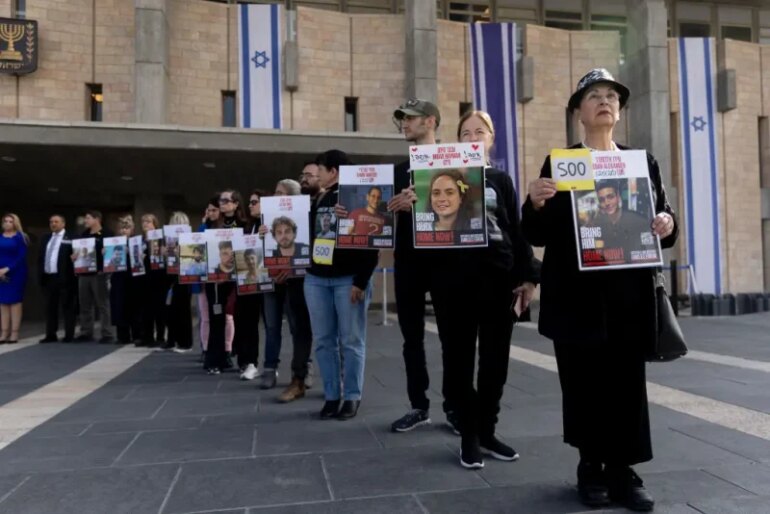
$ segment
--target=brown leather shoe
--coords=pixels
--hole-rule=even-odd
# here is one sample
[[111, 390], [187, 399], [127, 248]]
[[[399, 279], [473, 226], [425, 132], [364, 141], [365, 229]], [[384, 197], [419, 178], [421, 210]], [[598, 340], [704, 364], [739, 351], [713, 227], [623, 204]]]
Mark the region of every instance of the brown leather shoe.
[[288, 403], [305, 396], [306, 387], [303, 380], [295, 377], [293, 378], [291, 383], [281, 394], [278, 398], [279, 401], [283, 403]]

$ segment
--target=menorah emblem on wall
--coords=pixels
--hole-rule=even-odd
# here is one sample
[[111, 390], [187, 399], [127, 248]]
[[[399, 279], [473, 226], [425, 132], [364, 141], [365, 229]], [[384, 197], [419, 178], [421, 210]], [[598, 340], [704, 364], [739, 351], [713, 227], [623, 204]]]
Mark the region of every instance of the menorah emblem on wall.
[[25, 28], [23, 25], [9, 24], [0, 24], [0, 41], [3, 41], [7, 42], [7, 49], [0, 51], [0, 59], [6, 60], [23, 61], [22, 53], [16, 50], [14, 45], [17, 41], [21, 40], [25, 33]]

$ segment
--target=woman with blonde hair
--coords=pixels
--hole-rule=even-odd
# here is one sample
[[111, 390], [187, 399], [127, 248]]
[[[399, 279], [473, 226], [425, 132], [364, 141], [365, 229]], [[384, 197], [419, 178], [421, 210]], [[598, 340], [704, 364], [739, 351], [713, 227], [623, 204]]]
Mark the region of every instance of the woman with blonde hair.
[[[133, 341], [138, 345], [142, 338], [141, 305], [143, 301], [142, 295], [144, 276], [132, 276], [130, 268], [126, 270], [110, 273], [110, 306], [112, 323], [116, 328], [118, 344], [127, 344]], [[135, 235], [135, 224], [132, 216], [129, 214], [118, 218], [117, 235], [129, 238]]]
[[[175, 276], [170, 275], [167, 279], [171, 297], [170, 302], [166, 301], [168, 306], [167, 315], [167, 325], [168, 329], [167, 340], [167, 348], [173, 348], [174, 352], [185, 353], [191, 351], [193, 340], [191, 298], [191, 286], [177, 283]], [[169, 225], [190, 225], [189, 217], [183, 212], [175, 211], [170, 215]]]
[[150, 243], [147, 239], [149, 231], [161, 228], [158, 218], [153, 214], [143, 214], [141, 218], [141, 226], [144, 239], [144, 260], [147, 273], [144, 279], [143, 299], [143, 341], [148, 346], [161, 346], [165, 348], [174, 347], [165, 343], [166, 324], [165, 319], [165, 307], [167, 294], [170, 287], [165, 269], [153, 269], [150, 256]]
[[28, 269], [26, 260], [29, 242], [28, 236], [24, 233], [19, 217], [11, 212], [2, 216], [2, 237], [0, 237], [0, 323], [2, 323], [0, 331], [0, 344], [8, 343], [10, 344], [17, 343], [22, 316], [22, 305], [27, 278]]

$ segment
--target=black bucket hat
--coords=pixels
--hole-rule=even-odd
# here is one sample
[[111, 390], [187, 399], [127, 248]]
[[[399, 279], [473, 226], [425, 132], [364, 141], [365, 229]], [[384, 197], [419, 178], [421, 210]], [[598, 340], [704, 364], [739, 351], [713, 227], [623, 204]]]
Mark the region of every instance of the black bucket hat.
[[622, 109], [628, 101], [630, 95], [630, 91], [626, 86], [615, 80], [612, 74], [607, 70], [603, 68], [596, 68], [588, 72], [578, 83], [575, 91], [569, 99], [568, 110], [571, 112], [578, 108], [586, 91], [592, 86], [598, 83], [607, 83], [613, 85], [620, 95], [620, 108]]

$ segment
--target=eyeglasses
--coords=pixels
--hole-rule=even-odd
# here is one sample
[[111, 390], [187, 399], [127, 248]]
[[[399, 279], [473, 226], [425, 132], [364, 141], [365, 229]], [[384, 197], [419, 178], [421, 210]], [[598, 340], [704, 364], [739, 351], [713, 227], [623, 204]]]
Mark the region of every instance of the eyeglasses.
[[597, 92], [590, 92], [587, 96], [588, 101], [600, 102], [606, 98], [606, 102], [612, 104], [619, 103], [621, 97], [615, 92], [610, 92], [605, 95], [602, 95]]
[[259, 204], [261, 202], [258, 200], [250, 200], [249, 203], [250, 206], [255, 206]]
[[220, 205], [225, 204], [233, 203], [233, 200], [229, 198], [221, 198], [220, 197], [219, 202]]
[[304, 179], [312, 179], [318, 177], [314, 174], [310, 173], [303, 173], [299, 175], [299, 177], [300, 181]]

